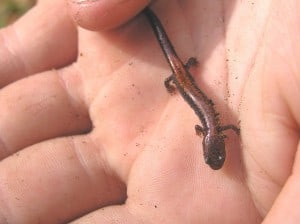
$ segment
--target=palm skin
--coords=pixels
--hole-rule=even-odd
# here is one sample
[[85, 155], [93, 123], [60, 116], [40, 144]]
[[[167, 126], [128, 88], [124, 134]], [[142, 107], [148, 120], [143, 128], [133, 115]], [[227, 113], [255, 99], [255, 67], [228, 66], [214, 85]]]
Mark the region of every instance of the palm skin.
[[[142, 14], [118, 29], [101, 32], [90, 31], [79, 28], [77, 44], [76, 28], [71, 25], [55, 34], [67, 37], [50, 42], [56, 50], [42, 66], [31, 64], [27, 66], [28, 78], [17, 81], [22, 73], [16, 71], [14, 80], [2, 79], [2, 83], [15, 82], [3, 88], [0, 94], [0, 102], [2, 110], [0, 131], [2, 144], [0, 170], [0, 223], [64, 223], [71, 220], [75, 223], [166, 223], [239, 223], [280, 223], [290, 210], [285, 207], [286, 202], [296, 201], [297, 175], [298, 171], [296, 151], [298, 146], [297, 87], [298, 63], [300, 28], [300, 20], [296, 13], [300, 6], [298, 2], [268, 1], [253, 4], [212, 1], [187, 1], [182, 5], [165, 3], [159, 11], [159, 3], [153, 6], [165, 27], [180, 57], [184, 60], [195, 55], [201, 64], [190, 70], [198, 84], [214, 101], [223, 125], [240, 121], [241, 137], [228, 130], [226, 142], [227, 157], [224, 167], [218, 171], [211, 170], [203, 161], [201, 139], [195, 134], [194, 125], [200, 121], [179, 94], [169, 95], [163, 85], [164, 79], [171, 73], [148, 23]], [[69, 43], [69, 47], [61, 53], [66, 56], [57, 61], [60, 43]], [[43, 1], [36, 11], [46, 8], [47, 1]], [[76, 63], [74, 48], [79, 44]], [[1, 33], [5, 37], [10, 33], [5, 30]], [[65, 65], [56, 71], [49, 69]], [[69, 24], [67, 15], [63, 24]], [[167, 6], [168, 10], [161, 10]]]

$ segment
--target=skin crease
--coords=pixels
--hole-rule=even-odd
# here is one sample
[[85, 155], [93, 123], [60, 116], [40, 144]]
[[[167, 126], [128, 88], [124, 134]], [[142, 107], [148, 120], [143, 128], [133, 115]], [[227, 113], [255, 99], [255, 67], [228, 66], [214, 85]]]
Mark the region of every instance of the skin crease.
[[[114, 30], [102, 32], [94, 32], [78, 28], [78, 33], [66, 13], [61, 19], [52, 15], [56, 12], [61, 12], [63, 6], [60, 0], [39, 2], [38, 6], [12, 26], [0, 31], [0, 82], [2, 86], [0, 97], [1, 112], [0, 117], [0, 223], [66, 223], [72, 220], [76, 223], [252, 223], [299, 223], [298, 203], [300, 196], [298, 140], [299, 142], [299, 95], [300, 21], [298, 1], [271, 0], [250, 2], [238, 1], [191, 0], [187, 1], [157, 1], [151, 7], [161, 20], [183, 62], [191, 56], [196, 56], [200, 63], [199, 67], [190, 69], [198, 84], [214, 101], [223, 123], [240, 121], [241, 131], [241, 140], [229, 131], [226, 140], [227, 157], [223, 168], [218, 171], [211, 170], [205, 163], [202, 156], [201, 139], [195, 134], [194, 126], [198, 121], [192, 110], [178, 94], [170, 96], [162, 84], [170, 72], [148, 23], [143, 16], [139, 16], [127, 24]], [[93, 30], [101, 30], [116, 26], [114, 6], [112, 2], [106, 22]], [[126, 22], [128, 15], [136, 15], [141, 3], [127, 8], [125, 0], [121, 3], [127, 15], [117, 20]], [[44, 38], [31, 42], [32, 33], [27, 30], [33, 27]], [[68, 43], [64, 52], [60, 46]], [[84, 21], [88, 26], [90, 16]], [[25, 79], [17, 80], [25, 76], [30, 76]], [[49, 23], [54, 28], [49, 30]]]
[[[7, 27], [2, 30], [0, 37], [1, 48], [0, 53], [0, 61], [1, 73], [0, 86], [2, 87], [12, 82], [25, 76], [55, 68], [59, 68], [71, 63], [76, 59], [77, 49], [77, 31], [72, 20], [68, 19], [68, 9], [65, 1], [51, 0], [47, 0], [38, 4], [24, 16], [13, 25]], [[61, 54], [55, 54], [59, 48], [60, 50]], [[64, 33], [64, 38], [61, 38], [60, 33]], [[58, 9], [60, 9], [60, 14], [56, 13]], [[56, 55], [56, 57], [49, 57], [49, 55]]]

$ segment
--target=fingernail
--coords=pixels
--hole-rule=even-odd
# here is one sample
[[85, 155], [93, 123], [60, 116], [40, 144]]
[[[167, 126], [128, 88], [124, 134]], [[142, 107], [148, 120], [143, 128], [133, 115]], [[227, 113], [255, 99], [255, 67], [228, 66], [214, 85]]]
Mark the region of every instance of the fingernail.
[[100, 1], [98, 0], [71, 0], [72, 3], [77, 4], [83, 4], [93, 2]]

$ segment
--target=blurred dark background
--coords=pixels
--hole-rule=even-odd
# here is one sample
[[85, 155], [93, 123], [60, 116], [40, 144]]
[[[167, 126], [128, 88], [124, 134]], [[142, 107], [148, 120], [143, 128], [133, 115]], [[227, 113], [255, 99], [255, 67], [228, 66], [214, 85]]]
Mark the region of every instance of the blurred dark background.
[[6, 26], [6, 25], [11, 23], [14, 21], [23, 14], [35, 4], [36, 0], [0, 0], [0, 28]]

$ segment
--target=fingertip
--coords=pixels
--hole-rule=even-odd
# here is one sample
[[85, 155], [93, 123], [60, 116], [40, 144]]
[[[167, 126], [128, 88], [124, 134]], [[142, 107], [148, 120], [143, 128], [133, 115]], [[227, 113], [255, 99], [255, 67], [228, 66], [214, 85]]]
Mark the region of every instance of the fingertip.
[[129, 20], [140, 12], [151, 0], [141, 0], [137, 1], [127, 0], [68, 0], [70, 12], [71, 15], [76, 24], [86, 29], [93, 30], [101, 30], [110, 29], [118, 26], [124, 23]]

